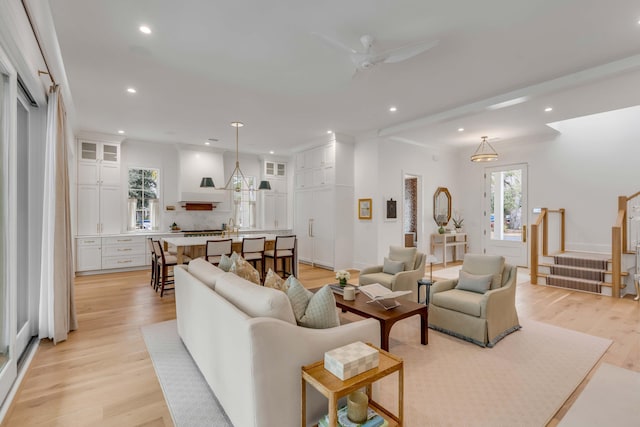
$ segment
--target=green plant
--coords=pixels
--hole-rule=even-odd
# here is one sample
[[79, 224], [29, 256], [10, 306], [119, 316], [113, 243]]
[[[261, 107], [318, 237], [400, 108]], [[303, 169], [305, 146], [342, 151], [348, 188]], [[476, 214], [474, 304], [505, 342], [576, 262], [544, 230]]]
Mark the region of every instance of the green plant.
[[461, 228], [463, 223], [464, 219], [460, 217], [455, 217], [455, 215], [452, 219], [455, 228]]

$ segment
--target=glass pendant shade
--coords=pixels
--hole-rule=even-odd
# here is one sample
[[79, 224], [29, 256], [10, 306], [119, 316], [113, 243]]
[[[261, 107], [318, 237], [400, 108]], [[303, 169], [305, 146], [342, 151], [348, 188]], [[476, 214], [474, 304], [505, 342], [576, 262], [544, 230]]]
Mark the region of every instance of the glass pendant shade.
[[498, 154], [488, 141], [487, 142], [488, 137], [483, 135], [481, 143], [475, 152], [471, 157], [471, 162], [487, 162], [494, 161], [498, 159]]

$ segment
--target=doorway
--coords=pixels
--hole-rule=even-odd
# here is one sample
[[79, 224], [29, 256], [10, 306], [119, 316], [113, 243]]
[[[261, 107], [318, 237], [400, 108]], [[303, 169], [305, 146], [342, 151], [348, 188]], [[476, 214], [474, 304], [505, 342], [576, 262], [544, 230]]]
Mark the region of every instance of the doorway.
[[487, 168], [484, 175], [485, 183], [485, 199], [483, 240], [485, 253], [504, 256], [507, 263], [514, 265], [528, 267], [527, 228], [528, 219], [527, 196], [527, 183], [528, 173], [526, 163], [493, 168]]
[[404, 247], [418, 247], [418, 231], [419, 225], [418, 225], [419, 181], [418, 183], [419, 177], [414, 175], [404, 174], [403, 217], [403, 225]]

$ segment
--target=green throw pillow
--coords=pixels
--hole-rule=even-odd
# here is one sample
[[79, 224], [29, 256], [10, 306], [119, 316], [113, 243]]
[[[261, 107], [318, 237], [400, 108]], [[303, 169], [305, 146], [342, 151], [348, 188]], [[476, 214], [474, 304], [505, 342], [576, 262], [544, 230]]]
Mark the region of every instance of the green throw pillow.
[[232, 257], [230, 257], [225, 254], [222, 255], [220, 261], [218, 265], [218, 267], [226, 272], [229, 272], [232, 266], [237, 259], [239, 255], [235, 252], [233, 252], [231, 256]]
[[325, 286], [315, 293], [311, 292], [304, 288], [300, 282], [291, 275], [287, 280], [289, 287], [287, 291], [297, 323], [301, 326], [309, 328], [322, 329], [340, 326], [339, 319], [336, 309], [336, 305], [335, 298], [331, 289], [329, 286]]
[[405, 270], [405, 265], [403, 261], [394, 261], [386, 257], [384, 259], [383, 271], [384, 273], [394, 275]]
[[490, 288], [493, 276], [492, 274], [484, 275], [475, 275], [465, 272], [461, 270], [459, 273], [459, 277], [458, 282], [455, 288], [457, 289], [479, 293], [485, 294]]

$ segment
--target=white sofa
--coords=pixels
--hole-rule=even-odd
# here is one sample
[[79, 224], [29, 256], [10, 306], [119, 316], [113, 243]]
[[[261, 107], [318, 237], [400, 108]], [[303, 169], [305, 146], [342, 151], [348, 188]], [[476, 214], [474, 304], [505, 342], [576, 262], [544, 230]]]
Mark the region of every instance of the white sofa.
[[[357, 341], [370, 342], [379, 347], [380, 335], [379, 322], [373, 319], [362, 320], [328, 329], [309, 329], [297, 326], [288, 298], [283, 292], [251, 283], [231, 273], [226, 273], [203, 260], [194, 260], [188, 266], [175, 266], [175, 292], [178, 333], [203, 375], [233, 424], [239, 427], [299, 426], [301, 421], [301, 366], [322, 360], [326, 351]], [[311, 425], [327, 412], [327, 399], [307, 384], [307, 419]]]

